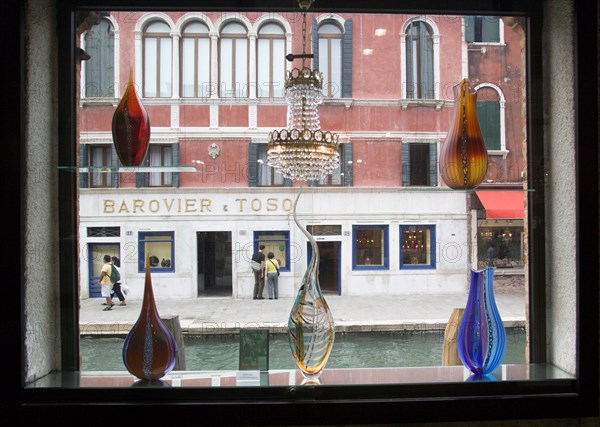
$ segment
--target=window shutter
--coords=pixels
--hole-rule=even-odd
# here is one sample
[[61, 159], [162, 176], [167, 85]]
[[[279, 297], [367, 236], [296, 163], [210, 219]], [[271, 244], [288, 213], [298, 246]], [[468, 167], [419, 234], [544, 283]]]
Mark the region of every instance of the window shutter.
[[[149, 185], [149, 172], [137, 172], [136, 175], [136, 186], [137, 188], [148, 187]], [[143, 166], [148, 166], [149, 164], [149, 156], [148, 154], [142, 163]]]
[[421, 86], [421, 99], [434, 99], [433, 80], [433, 40], [430, 36], [427, 25], [421, 22], [420, 33], [419, 54], [421, 63], [419, 83]]
[[406, 51], [406, 94], [407, 98], [415, 98], [415, 76], [413, 76], [413, 55], [412, 38], [410, 35], [406, 35], [405, 39]]
[[308, 187], [317, 187], [318, 185], [318, 180], [307, 180], [307, 183]]
[[113, 84], [114, 68], [114, 37], [111, 36], [109, 32], [111, 28], [110, 24], [107, 23], [101, 27], [102, 35], [101, 57], [100, 76], [100, 92], [99, 96], [104, 97], [114, 97], [114, 88]]
[[342, 156], [341, 160], [342, 164], [340, 166], [341, 170], [344, 174], [343, 179], [343, 186], [353, 186], [353, 143], [342, 143]]
[[312, 34], [312, 50], [313, 58], [312, 62], [314, 71], [319, 69], [319, 47], [318, 26], [317, 19], [313, 19]]
[[98, 28], [94, 28], [94, 30], [90, 30], [87, 34], [85, 40], [86, 42], [85, 49], [91, 58], [85, 62], [85, 97], [98, 97], [100, 94], [100, 68], [101, 63], [100, 58], [100, 48], [95, 31], [102, 30]]
[[[88, 145], [84, 144], [81, 144], [79, 150], [80, 159], [79, 164], [80, 167], [85, 167], [89, 165], [88, 158], [89, 154], [88, 153]], [[89, 188], [89, 172], [82, 172], [79, 174], [80, 182], [80, 188]]]
[[250, 143], [248, 147], [248, 187], [258, 187], [258, 162], [257, 164], [258, 156], [258, 143]]
[[482, 41], [487, 42], [500, 42], [499, 33], [499, 17], [485, 16], [482, 20]]
[[120, 172], [119, 174], [118, 169], [120, 166], [120, 161], [118, 157], [117, 153], [113, 145], [112, 144], [111, 149], [111, 166], [112, 170], [110, 180], [111, 178], [111, 187], [115, 188], [119, 187], [119, 182]]
[[401, 150], [402, 175], [402, 186], [410, 186], [410, 143], [402, 143]]
[[466, 16], [464, 17], [465, 27], [465, 39], [467, 43], [473, 43], [475, 40], [475, 33], [474, 29], [475, 17], [473, 16]]
[[501, 150], [500, 133], [500, 106], [498, 101], [477, 101], [477, 111], [479, 123], [485, 144], [488, 150]]
[[429, 186], [438, 186], [437, 179], [437, 169], [438, 171], [437, 162], [438, 164], [437, 155], [437, 143], [430, 143], [429, 146]]
[[292, 180], [288, 178], [284, 178], [283, 182], [283, 186], [286, 187], [292, 187], [293, 185], [293, 184]]
[[[172, 165], [175, 166], [179, 166], [180, 164], [180, 144], [177, 143], [172, 145]], [[178, 172], [172, 172], [172, 186], [178, 188], [180, 185], [180, 173]]]
[[352, 19], [347, 19], [344, 24], [344, 32], [342, 42], [342, 98], [352, 98], [352, 44], [353, 32]]

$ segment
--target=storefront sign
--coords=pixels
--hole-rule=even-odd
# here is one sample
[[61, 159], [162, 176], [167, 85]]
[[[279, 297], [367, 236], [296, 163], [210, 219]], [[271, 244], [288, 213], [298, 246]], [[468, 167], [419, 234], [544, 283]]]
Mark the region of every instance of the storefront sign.
[[228, 203], [218, 202], [211, 198], [173, 198], [147, 199], [102, 199], [101, 212], [106, 215], [145, 215], [149, 214], [166, 215], [196, 214], [251, 213], [291, 213], [293, 206], [293, 201], [289, 198], [235, 198]]

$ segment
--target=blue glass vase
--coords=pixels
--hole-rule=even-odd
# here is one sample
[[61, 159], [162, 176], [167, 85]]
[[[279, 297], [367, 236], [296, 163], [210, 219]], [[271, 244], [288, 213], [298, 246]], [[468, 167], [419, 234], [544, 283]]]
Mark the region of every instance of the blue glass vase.
[[484, 376], [494, 371], [500, 364], [505, 354], [506, 348], [506, 332], [495, 301], [493, 285], [494, 269], [489, 267], [480, 271], [471, 270], [471, 276], [470, 289], [465, 310], [458, 333], [457, 342], [458, 353], [462, 362], [473, 374]]

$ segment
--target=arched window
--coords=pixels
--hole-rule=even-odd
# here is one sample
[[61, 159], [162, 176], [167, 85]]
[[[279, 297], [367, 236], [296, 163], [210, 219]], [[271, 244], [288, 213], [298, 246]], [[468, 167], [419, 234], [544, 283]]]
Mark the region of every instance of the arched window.
[[477, 113], [480, 126], [487, 150], [500, 150], [504, 148], [502, 143], [501, 108], [501, 101], [499, 93], [493, 87], [482, 87], [477, 89]]
[[257, 43], [257, 97], [283, 97], [285, 77], [285, 56], [286, 52], [285, 45], [285, 37], [284, 30], [277, 24], [271, 22], [264, 25], [259, 29]]
[[85, 50], [90, 55], [90, 59], [85, 62], [85, 97], [114, 97], [114, 33], [112, 23], [108, 20], [102, 19], [100, 23], [85, 34]]
[[323, 91], [325, 96], [335, 98], [342, 98], [342, 31], [339, 26], [331, 22], [324, 22], [318, 28], [318, 59], [319, 69], [323, 74]]
[[429, 26], [424, 21], [413, 21], [408, 26], [405, 34], [406, 40], [406, 90], [407, 98], [420, 99], [434, 99], [435, 95], [434, 78], [434, 62], [433, 39], [433, 32]]
[[210, 54], [210, 45], [209, 30], [207, 26], [201, 22], [195, 21], [185, 26], [182, 32], [181, 45], [181, 93], [182, 97], [210, 97], [210, 63], [211, 59]]
[[154, 21], [146, 27], [143, 35], [144, 71], [143, 92], [145, 97], [172, 97], [172, 40], [170, 34], [170, 28], [166, 23], [159, 21]]
[[233, 97], [248, 97], [248, 41], [246, 28], [237, 22], [231, 22], [222, 28], [220, 42], [219, 68], [220, 76], [220, 95], [222, 98]]

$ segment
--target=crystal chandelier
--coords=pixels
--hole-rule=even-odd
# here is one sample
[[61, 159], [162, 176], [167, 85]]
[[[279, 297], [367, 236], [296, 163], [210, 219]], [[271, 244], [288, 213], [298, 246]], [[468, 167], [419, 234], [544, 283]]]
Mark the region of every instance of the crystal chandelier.
[[335, 169], [339, 167], [338, 135], [334, 133], [320, 130], [320, 121], [318, 113], [318, 106], [322, 101], [322, 73], [305, 66], [305, 58], [312, 58], [313, 54], [306, 54], [306, 12], [314, 0], [298, 0], [303, 16], [302, 28], [303, 46], [303, 51], [301, 55], [290, 54], [285, 57], [290, 62], [297, 58], [302, 58], [302, 69], [294, 68], [288, 73], [285, 85], [284, 95], [288, 105], [288, 118], [287, 129], [271, 131], [268, 135], [268, 154], [267, 161], [268, 165], [276, 169], [285, 178], [296, 180], [318, 180], [324, 176], [332, 174]]

